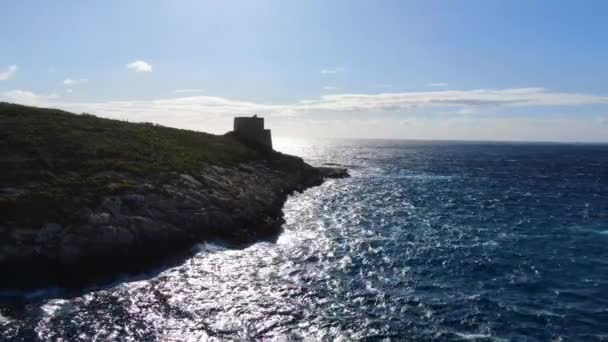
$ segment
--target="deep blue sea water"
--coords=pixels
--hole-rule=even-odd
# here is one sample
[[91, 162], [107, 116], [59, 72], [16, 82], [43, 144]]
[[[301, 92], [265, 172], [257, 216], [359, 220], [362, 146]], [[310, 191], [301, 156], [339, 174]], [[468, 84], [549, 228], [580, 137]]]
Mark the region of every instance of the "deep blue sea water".
[[0, 303], [0, 340], [157, 340], [161, 341], [202, 340], [425, 340], [608, 341], [608, 145], [590, 145], [389, 141], [301, 141], [276, 139], [277, 149], [301, 156], [311, 164], [336, 163], [349, 167], [352, 178], [332, 181], [291, 197], [285, 206], [285, 230], [276, 243], [261, 242], [244, 249], [231, 249], [219, 242], [199, 245], [196, 254], [182, 265], [107, 286], [70, 293], [51, 289], [28, 294], [28, 304]]

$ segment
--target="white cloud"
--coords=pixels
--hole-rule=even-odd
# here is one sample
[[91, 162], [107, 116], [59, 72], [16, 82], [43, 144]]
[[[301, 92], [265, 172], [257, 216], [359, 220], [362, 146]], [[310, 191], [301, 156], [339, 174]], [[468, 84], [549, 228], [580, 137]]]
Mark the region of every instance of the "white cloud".
[[323, 90], [327, 91], [331, 91], [336, 90], [339, 88], [335, 86], [325, 86], [324, 85]]
[[341, 73], [345, 71], [345, 68], [341, 67], [337, 67], [335, 68], [327, 69], [323, 69], [321, 70], [321, 74], [325, 75]]
[[[542, 117], [530, 118], [518, 116], [470, 116], [446, 118], [418, 116], [413, 119], [406, 117], [397, 117], [389, 118], [368, 116], [364, 118], [344, 119], [298, 117], [294, 118], [267, 118], [268, 126], [273, 129], [273, 142], [277, 149], [289, 153], [293, 146], [288, 143], [294, 139], [282, 139], [279, 135], [286, 137], [319, 137], [404, 139], [469, 140], [537, 141], [579, 141], [596, 142], [601, 141], [608, 142], [608, 138], [605, 133], [606, 127], [599, 127], [595, 121], [580, 117]], [[297, 153], [294, 149], [290, 153]]]
[[80, 79], [76, 79], [66, 78], [63, 82], [64, 85], [69, 86], [73, 86], [83, 84], [88, 82], [88, 79], [83, 79], [85, 78]]
[[[64, 105], [72, 107], [90, 107], [92, 113], [96, 107], [102, 112], [172, 113], [176, 112], [229, 114], [266, 113], [273, 115], [293, 116], [308, 113], [333, 112], [358, 112], [401, 111], [422, 108], [445, 108], [445, 113], [466, 114], [472, 110], [480, 108], [484, 110], [517, 107], [556, 106], [570, 106], [594, 104], [608, 104], [608, 97], [590, 94], [553, 92], [544, 88], [510, 88], [502, 89], [455, 90], [420, 92], [365, 94], [327, 94], [311, 100], [302, 100], [288, 104], [269, 104], [212, 96], [196, 95], [184, 97], [139, 101], [113, 101], [90, 103], [65, 103]], [[18, 94], [22, 90], [16, 90], [8, 93]]]
[[133, 70], [137, 72], [152, 72], [152, 65], [142, 60], [136, 60], [131, 63], [127, 64], [127, 68]]
[[431, 82], [433, 83], [428, 83], [427, 86], [430, 87], [447, 87], [448, 85], [448, 83], [442, 82]]
[[28, 105], [38, 106], [48, 105], [52, 102], [50, 101], [60, 98], [58, 95], [54, 94], [44, 95], [36, 94], [30, 91], [20, 90], [12, 90], [0, 94], [0, 100], [3, 101]]
[[16, 65], [10, 65], [7, 69], [6, 71], [0, 72], [0, 81], [4, 81], [9, 79], [13, 77], [18, 70], [18, 66]]
[[[346, 122], [375, 118], [386, 118], [383, 128], [365, 133], [377, 136], [396, 137], [425, 138], [465, 138], [476, 139], [493, 137], [504, 139], [510, 134], [515, 138], [534, 137], [533, 129], [541, 130], [543, 120], [549, 122], [550, 117], [526, 120], [506, 114], [512, 108], [549, 106], [554, 107], [598, 104], [608, 105], [608, 97], [590, 94], [557, 92], [542, 88], [513, 88], [507, 89], [452, 90], [438, 91], [368, 94], [330, 94], [311, 99], [282, 104], [273, 104], [211, 96], [198, 95], [152, 100], [88, 102], [78, 102], [61, 99], [56, 95], [41, 95], [21, 90], [14, 90], [0, 95], [0, 101], [59, 108], [76, 112], [87, 112], [106, 117], [139, 122], [147, 121], [180, 128], [195, 129], [220, 133], [229, 127], [232, 116], [262, 114], [275, 123], [284, 121], [286, 126], [291, 127], [309, 119], [328, 120], [334, 119], [338, 122]], [[571, 140], [580, 132], [584, 138], [584, 128], [598, 133], [588, 138], [598, 140], [600, 130], [605, 131], [604, 121], [573, 118], [560, 120], [556, 118], [538, 139]], [[333, 136], [360, 134], [358, 126], [352, 123], [353, 130], [339, 129]], [[474, 123], [483, 119], [489, 132], [481, 132]], [[559, 133], [559, 126], [564, 124], [564, 134]], [[319, 134], [324, 132], [331, 136], [328, 130], [321, 130]], [[433, 120], [438, 114], [442, 118]], [[499, 131], [504, 123], [504, 131]], [[516, 131], [517, 127], [521, 127], [521, 131]], [[287, 127], [284, 134], [289, 134]], [[383, 112], [387, 115], [378, 115]]]
[[73, 93], [73, 89], [66, 89], [65, 92], [69, 94]]
[[324, 95], [320, 99], [311, 101], [303, 101], [290, 107], [300, 110], [361, 111], [387, 111], [423, 107], [520, 107], [543, 106], [561, 106], [595, 104], [608, 104], [608, 97], [589, 94], [553, 92], [543, 88], [510, 88], [504, 89], [455, 90], [420, 92], [388, 93], [372, 94], [340, 94]]
[[174, 90], [174, 93], [180, 94], [189, 93], [198, 93], [206, 91], [203, 89], [197, 88], [193, 88], [191, 89], [178, 89]]

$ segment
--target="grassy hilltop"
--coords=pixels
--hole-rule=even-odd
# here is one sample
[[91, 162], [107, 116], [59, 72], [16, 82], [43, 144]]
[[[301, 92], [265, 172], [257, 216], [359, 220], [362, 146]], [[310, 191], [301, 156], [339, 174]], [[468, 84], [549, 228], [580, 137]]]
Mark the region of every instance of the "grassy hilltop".
[[249, 148], [230, 137], [165, 127], [146, 123], [135, 123], [99, 118], [88, 114], [78, 115], [59, 110], [37, 108], [0, 102], [0, 189], [0, 216], [3, 222], [16, 222], [23, 226], [37, 227], [39, 218], [52, 219], [58, 222], [68, 221], [73, 214], [67, 210], [74, 204], [85, 204], [90, 199], [86, 194], [111, 194], [127, 191], [134, 185], [116, 173], [124, 173], [134, 177], [142, 177], [158, 183], [169, 172], [190, 172], [204, 163], [215, 165], [229, 165], [259, 158], [259, 152]]

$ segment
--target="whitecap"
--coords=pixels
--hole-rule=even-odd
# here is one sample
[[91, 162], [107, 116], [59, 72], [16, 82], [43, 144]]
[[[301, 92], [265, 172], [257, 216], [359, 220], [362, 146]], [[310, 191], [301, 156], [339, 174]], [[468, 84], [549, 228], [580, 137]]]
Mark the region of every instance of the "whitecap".
[[220, 242], [203, 242], [205, 243], [201, 243], [194, 246], [193, 249], [196, 253], [203, 252], [211, 253], [215, 252], [219, 252], [227, 250], [227, 247], [223, 246]]
[[408, 174], [410, 175], [405, 175], [397, 177], [396, 178], [408, 179], [426, 181], [430, 181], [451, 180], [455, 177], [454, 176], [448, 175], [426, 174]]
[[346, 255], [340, 261], [340, 267], [341, 269], [345, 269], [349, 268], [352, 264], [352, 260], [350, 256]]
[[492, 336], [488, 334], [472, 333], [462, 333], [456, 332], [455, 335], [465, 340], [473, 340], [484, 339], [488, 339], [492, 338]]
[[10, 321], [10, 319], [4, 316], [0, 313], [0, 324], [9, 323]]
[[591, 233], [601, 235], [608, 235], [608, 230], [606, 226], [607, 225], [574, 225], [569, 228], [569, 229], [581, 232], [587, 233]]

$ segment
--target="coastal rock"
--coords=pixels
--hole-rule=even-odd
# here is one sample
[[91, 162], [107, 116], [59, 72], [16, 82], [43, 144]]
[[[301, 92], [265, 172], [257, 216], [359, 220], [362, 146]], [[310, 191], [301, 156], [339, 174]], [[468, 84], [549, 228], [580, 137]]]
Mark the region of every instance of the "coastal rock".
[[102, 202], [99, 208], [100, 211], [104, 211], [109, 212], [112, 216], [117, 217], [120, 215], [120, 211], [122, 203], [121, 198], [116, 196], [111, 196], [113, 197], [105, 197]]
[[49, 221], [38, 231], [23, 229], [7, 229], [13, 232], [13, 240], [5, 240], [0, 246], [0, 272], [7, 274], [16, 270], [29, 270], [23, 277], [12, 277], [3, 287], [22, 287], [55, 285], [72, 286], [125, 272], [140, 270], [159, 264], [166, 258], [204, 240], [222, 239], [235, 244], [249, 243], [261, 239], [275, 238], [280, 232], [283, 221], [281, 208], [288, 195], [322, 183], [324, 179], [349, 176], [345, 169], [328, 167], [316, 168], [306, 164], [299, 158], [277, 154], [273, 158], [227, 167], [203, 165], [198, 172], [165, 177], [162, 183], [120, 174], [119, 182], [132, 184], [136, 191], [99, 197], [95, 211], [87, 207], [74, 208], [74, 220], [68, 228]]
[[128, 194], [123, 197], [122, 198], [123, 203], [128, 206], [132, 208], [136, 208], [142, 206], [142, 205], [145, 201], [145, 196], [140, 194]]
[[[332, 167], [319, 167], [317, 168], [325, 178], [344, 178], [349, 177], [348, 171], [346, 168]], [[328, 164], [332, 164], [330, 163], [325, 163]]]
[[[283, 221], [282, 206], [290, 193], [321, 184], [326, 178], [346, 176], [346, 172], [333, 169], [312, 167], [299, 158], [273, 151], [270, 144], [261, 146], [245, 139], [252, 131], [239, 124], [232, 134], [216, 135], [180, 129], [99, 118], [92, 115], [77, 115], [59, 110], [0, 103], [0, 133], [3, 150], [0, 183], [0, 274], [9, 276], [1, 278], [0, 288], [23, 288], [54, 286], [78, 286], [92, 283], [128, 272], [141, 272], [163, 264], [178, 255], [182, 255], [194, 245], [204, 240], [221, 239], [236, 245], [248, 244], [261, 239], [277, 239]], [[255, 124], [254, 130], [270, 136], [270, 132]], [[238, 120], [261, 123], [260, 117]]]
[[181, 174], [180, 177], [184, 184], [194, 188], [202, 186], [200, 185], [202, 184], [191, 176], [186, 174]]
[[103, 212], [101, 213], [92, 213], [89, 217], [89, 222], [93, 225], [102, 225], [109, 224], [112, 216], [108, 213]]
[[38, 233], [36, 237], [36, 243], [41, 244], [47, 244], [52, 242], [58, 240], [63, 229], [61, 225], [54, 223], [47, 223], [43, 227]]

